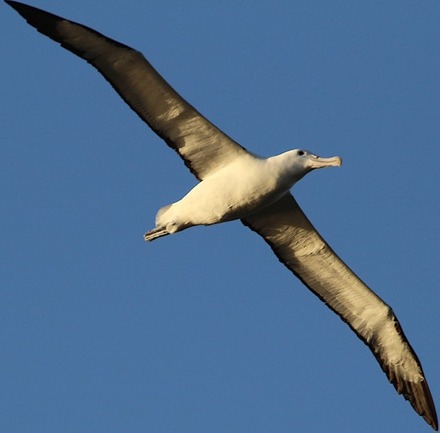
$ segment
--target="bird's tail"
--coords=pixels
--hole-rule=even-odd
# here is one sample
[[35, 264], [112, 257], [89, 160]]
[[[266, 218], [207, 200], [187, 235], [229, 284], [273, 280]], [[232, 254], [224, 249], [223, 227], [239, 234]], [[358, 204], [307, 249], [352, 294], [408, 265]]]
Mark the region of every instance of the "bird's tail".
[[164, 214], [171, 208], [172, 204], [163, 207], [158, 210], [155, 221], [156, 227], [149, 231], [144, 234], [144, 240], [147, 241], [153, 241], [153, 240], [163, 236], [169, 235], [171, 233], [166, 229], [167, 223], [164, 218]]
[[155, 221], [156, 225], [156, 227], [163, 225], [164, 225], [165, 221], [163, 221], [164, 214], [172, 207], [172, 203], [168, 205], [164, 206], [159, 209], [156, 215]]

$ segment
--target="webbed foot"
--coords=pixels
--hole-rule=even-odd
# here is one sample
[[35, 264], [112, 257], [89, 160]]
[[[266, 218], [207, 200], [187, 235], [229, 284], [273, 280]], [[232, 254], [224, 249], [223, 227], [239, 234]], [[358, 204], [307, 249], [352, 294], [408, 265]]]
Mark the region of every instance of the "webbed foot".
[[157, 227], [149, 231], [144, 234], [144, 240], [149, 242], [154, 240], [157, 238], [165, 236], [170, 234], [166, 229], [166, 228], [161, 227]]

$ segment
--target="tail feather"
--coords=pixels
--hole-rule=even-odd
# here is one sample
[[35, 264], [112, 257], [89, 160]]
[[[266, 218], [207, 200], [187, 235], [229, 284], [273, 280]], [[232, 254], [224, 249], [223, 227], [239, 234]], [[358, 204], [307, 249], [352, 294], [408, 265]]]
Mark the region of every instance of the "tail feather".
[[171, 208], [172, 204], [170, 204], [165, 206], [164, 206], [159, 209], [156, 215], [155, 222], [156, 222], [156, 226], [160, 226], [161, 224], [161, 219], [166, 212]]
[[159, 209], [156, 215], [155, 224], [156, 222], [156, 227], [153, 229], [145, 233], [144, 236], [145, 241], [152, 241], [158, 238], [171, 234], [173, 231], [173, 224], [169, 222], [170, 216], [166, 219], [166, 214], [172, 206], [172, 203]]

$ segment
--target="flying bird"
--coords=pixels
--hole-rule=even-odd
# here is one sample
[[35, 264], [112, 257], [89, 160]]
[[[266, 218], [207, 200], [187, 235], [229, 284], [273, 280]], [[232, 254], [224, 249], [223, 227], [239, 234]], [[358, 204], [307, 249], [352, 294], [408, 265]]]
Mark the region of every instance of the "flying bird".
[[12, 7], [32, 26], [68, 50], [84, 59], [99, 71], [137, 115], [180, 156], [185, 164], [200, 182], [180, 200], [160, 209], [156, 217], [156, 227], [143, 235], [147, 241], [175, 233], [196, 225], [209, 225], [238, 219], [266, 241], [280, 261], [347, 324], [370, 349], [391, 383], [435, 431], [439, 429], [434, 403], [418, 357], [407, 340], [397, 319], [390, 306], [383, 301], [340, 259], [312, 225], [290, 192], [293, 185], [312, 170], [330, 166], [339, 166], [342, 162], [339, 157], [323, 158], [304, 150], [296, 149], [268, 158], [261, 158], [248, 151], [216, 127], [178, 94], [139, 52], [90, 28], [44, 11], [15, 1], [4, 0]]

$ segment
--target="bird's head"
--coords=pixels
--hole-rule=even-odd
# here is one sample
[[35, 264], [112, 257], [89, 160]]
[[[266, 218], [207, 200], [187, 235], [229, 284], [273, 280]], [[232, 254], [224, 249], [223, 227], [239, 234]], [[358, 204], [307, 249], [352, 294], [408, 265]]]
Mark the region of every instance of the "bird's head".
[[334, 166], [342, 166], [342, 159], [338, 156], [324, 158], [316, 155], [309, 151], [301, 149], [295, 149], [278, 156], [280, 157], [279, 161], [280, 165], [284, 167], [282, 170], [289, 179], [290, 177], [290, 182], [294, 183], [311, 171], [316, 169]]

